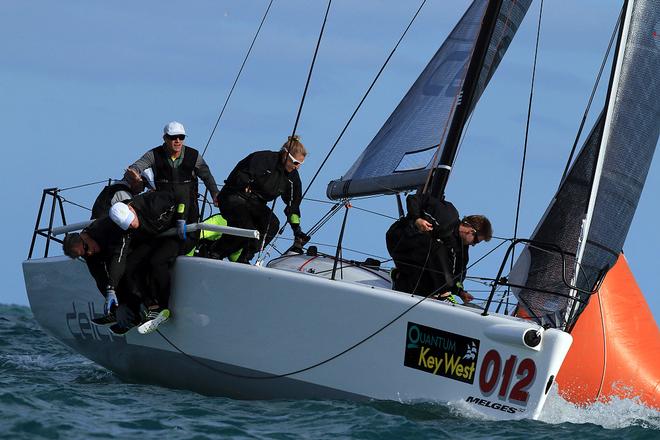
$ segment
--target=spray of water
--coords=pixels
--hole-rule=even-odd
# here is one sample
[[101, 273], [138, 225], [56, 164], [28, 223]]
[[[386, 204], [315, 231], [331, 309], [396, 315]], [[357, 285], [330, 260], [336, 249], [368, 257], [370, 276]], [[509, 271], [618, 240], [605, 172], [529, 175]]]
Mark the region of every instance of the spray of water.
[[660, 430], [660, 412], [656, 409], [647, 407], [636, 397], [632, 395], [624, 398], [615, 397], [603, 402], [597, 402], [582, 407], [564, 400], [559, 394], [557, 389], [554, 385], [549, 393], [545, 406], [540, 416], [540, 420], [552, 424], [568, 423], [581, 424], [589, 423], [602, 426], [607, 429], [620, 429], [635, 426]]

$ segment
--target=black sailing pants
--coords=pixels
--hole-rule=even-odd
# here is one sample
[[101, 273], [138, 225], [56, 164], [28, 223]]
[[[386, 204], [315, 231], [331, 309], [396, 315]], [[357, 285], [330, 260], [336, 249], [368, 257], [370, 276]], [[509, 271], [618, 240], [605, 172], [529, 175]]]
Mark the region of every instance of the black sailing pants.
[[175, 237], [161, 237], [142, 242], [131, 250], [127, 264], [126, 277], [131, 290], [139, 292], [144, 304], [148, 307], [156, 304], [164, 308], [168, 307], [171, 290], [171, 270], [176, 258], [180, 253], [182, 243]]
[[227, 235], [223, 235], [218, 241], [218, 248], [223, 250], [222, 254], [228, 255], [242, 248], [242, 252], [239, 261], [248, 263], [262, 247], [268, 245], [278, 232], [280, 224], [278, 219], [265, 202], [255, 197], [244, 197], [236, 193], [226, 193], [220, 192], [219, 208], [222, 215], [227, 221], [229, 226], [250, 229], [257, 229], [260, 233], [260, 240]]

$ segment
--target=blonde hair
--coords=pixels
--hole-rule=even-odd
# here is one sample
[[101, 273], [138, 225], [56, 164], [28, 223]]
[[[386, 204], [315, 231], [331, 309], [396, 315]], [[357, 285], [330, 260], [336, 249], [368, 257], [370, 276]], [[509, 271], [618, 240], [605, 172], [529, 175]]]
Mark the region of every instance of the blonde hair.
[[289, 136], [287, 140], [283, 145], [281, 150], [287, 152], [293, 156], [301, 155], [306, 158], [307, 152], [304, 146], [300, 141], [300, 137], [297, 135], [292, 135], [294, 136]]

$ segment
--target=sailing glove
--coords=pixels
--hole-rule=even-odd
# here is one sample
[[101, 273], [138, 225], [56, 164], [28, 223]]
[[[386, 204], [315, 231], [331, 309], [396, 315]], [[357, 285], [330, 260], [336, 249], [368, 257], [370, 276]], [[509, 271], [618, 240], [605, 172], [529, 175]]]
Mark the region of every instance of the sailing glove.
[[176, 226], [177, 234], [180, 240], [184, 241], [186, 238], [186, 221], [181, 219], [176, 221]]
[[117, 307], [119, 305], [117, 297], [115, 292], [113, 288], [108, 288], [106, 291], [104, 307], [104, 314], [107, 315], [111, 313], [113, 308], [113, 307]]

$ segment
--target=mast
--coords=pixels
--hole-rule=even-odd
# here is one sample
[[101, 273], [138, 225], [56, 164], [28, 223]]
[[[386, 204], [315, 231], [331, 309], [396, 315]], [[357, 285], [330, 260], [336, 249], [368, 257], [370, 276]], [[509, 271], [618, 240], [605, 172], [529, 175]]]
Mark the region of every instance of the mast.
[[[618, 91], [619, 79], [622, 67], [633, 8], [635, 0], [625, 0], [623, 6], [625, 12], [622, 24], [620, 25], [617, 46], [612, 65], [612, 72], [609, 83], [605, 106], [606, 111], [602, 138], [600, 140], [589, 200], [582, 225], [582, 230], [576, 256], [574, 278], [570, 284], [577, 285], [579, 275], [581, 271], [582, 262], [585, 252], [597, 198], [599, 186], [611, 131], [611, 127], [614, 109], [612, 104]], [[572, 297], [579, 294], [572, 288], [570, 294]], [[570, 315], [571, 311], [569, 307], [566, 313]], [[567, 314], [566, 319], [571, 318]]]
[[497, 19], [503, 0], [490, 0], [484, 16], [479, 34], [475, 43], [475, 47], [457, 103], [444, 147], [438, 164], [433, 173], [430, 193], [437, 197], [444, 198], [444, 192], [448, 179], [458, 148], [463, 129], [471, 110], [479, 78], [493, 33], [497, 23]]

